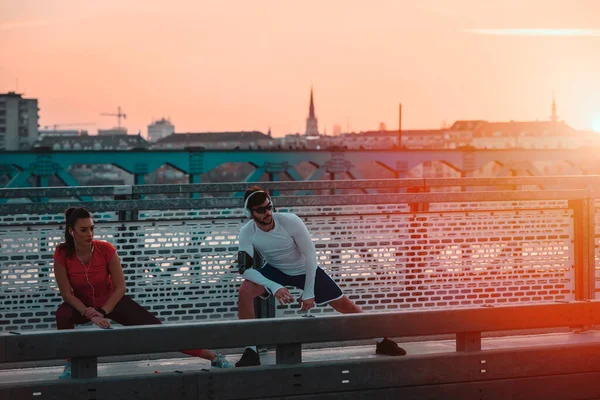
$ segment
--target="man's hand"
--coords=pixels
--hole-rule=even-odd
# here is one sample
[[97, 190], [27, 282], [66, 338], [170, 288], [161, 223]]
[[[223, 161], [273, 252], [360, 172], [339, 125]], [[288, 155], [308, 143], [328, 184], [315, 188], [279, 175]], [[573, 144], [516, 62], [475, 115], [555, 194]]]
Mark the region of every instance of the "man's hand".
[[96, 317], [92, 317], [91, 320], [94, 324], [101, 328], [110, 328], [110, 323], [106, 318], [95, 316]]
[[284, 305], [290, 303], [291, 303], [295, 300], [287, 288], [283, 287], [276, 291], [274, 295], [277, 299], [279, 301], [280, 305]]
[[309, 299], [307, 300], [303, 300], [301, 296], [298, 300], [298, 302], [301, 307], [301, 311], [307, 311], [314, 307], [315, 303], [314, 302], [314, 298]]

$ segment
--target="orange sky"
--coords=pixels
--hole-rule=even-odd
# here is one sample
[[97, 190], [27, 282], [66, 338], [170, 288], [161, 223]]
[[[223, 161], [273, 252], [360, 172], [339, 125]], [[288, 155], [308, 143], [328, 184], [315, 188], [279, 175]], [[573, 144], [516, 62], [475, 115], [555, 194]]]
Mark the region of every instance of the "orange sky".
[[[580, 130], [600, 127], [600, 1], [516, 0], [386, 0], [303, 0], [210, 1], [188, 0], [114, 0], [92, 1], [68, 0], [0, 0], [0, 93], [17, 89], [40, 100], [40, 125], [60, 123], [92, 122], [91, 131], [116, 125], [116, 119], [98, 115], [102, 112], [115, 112], [119, 104], [128, 115], [126, 125], [131, 133], [141, 130], [144, 135], [151, 118], [170, 117], [178, 131], [266, 130], [271, 126], [275, 136], [304, 131], [311, 83], [314, 87], [319, 128], [330, 133], [335, 122], [354, 131], [376, 129], [382, 121], [391, 129], [398, 129], [397, 104], [403, 102], [403, 128], [439, 128], [443, 120], [450, 123], [457, 119], [483, 119], [493, 121], [548, 119], [553, 89], [556, 93], [559, 117]], [[508, 29], [546, 29], [542, 31], [512, 31]]]

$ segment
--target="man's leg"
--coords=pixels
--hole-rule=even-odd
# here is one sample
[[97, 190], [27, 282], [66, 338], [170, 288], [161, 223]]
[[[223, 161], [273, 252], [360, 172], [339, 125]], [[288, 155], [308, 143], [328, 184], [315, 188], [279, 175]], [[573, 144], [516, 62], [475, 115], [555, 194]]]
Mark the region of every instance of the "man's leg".
[[358, 313], [362, 313], [361, 308], [352, 301], [345, 295], [337, 300], [332, 301], [328, 304], [340, 313], [345, 314]]
[[254, 300], [255, 298], [265, 293], [267, 291], [264, 287], [247, 280], [245, 280], [241, 285], [238, 292], [238, 319], [255, 319]]
[[[377, 341], [376, 348], [376, 353], [385, 355], [398, 356], [405, 355], [406, 351], [400, 347], [393, 341], [387, 338], [383, 338]], [[331, 301], [329, 304], [337, 311], [344, 314], [358, 313], [362, 313], [361, 308], [352, 301], [345, 295], [338, 299]]]
[[[254, 299], [266, 292], [265, 288], [250, 281], [246, 280], [240, 286], [238, 294], [238, 317], [240, 320], [245, 319], [255, 319]], [[256, 346], [248, 346], [240, 359], [235, 365], [237, 367], [256, 366], [260, 365], [260, 358]]]

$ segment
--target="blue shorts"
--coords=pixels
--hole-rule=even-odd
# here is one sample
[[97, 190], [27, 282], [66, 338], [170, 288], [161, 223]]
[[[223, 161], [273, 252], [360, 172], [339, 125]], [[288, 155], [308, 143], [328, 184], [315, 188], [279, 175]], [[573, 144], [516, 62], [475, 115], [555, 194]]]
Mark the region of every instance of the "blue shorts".
[[[317, 267], [314, 290], [315, 296], [315, 303], [318, 305], [322, 305], [338, 299], [343, 296], [343, 292], [333, 279], [319, 267]], [[305, 274], [294, 276], [288, 275], [282, 272], [278, 269], [268, 264], [258, 270], [263, 276], [283, 286], [291, 286], [303, 290], [305, 281]]]

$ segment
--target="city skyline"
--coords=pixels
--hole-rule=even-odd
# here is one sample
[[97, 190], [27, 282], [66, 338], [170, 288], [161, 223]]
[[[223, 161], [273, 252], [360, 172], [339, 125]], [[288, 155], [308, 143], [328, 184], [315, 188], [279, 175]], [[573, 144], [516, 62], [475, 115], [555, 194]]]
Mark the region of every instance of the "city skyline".
[[345, 131], [375, 130], [382, 121], [391, 131], [398, 126], [398, 103], [403, 103], [403, 129], [438, 129], [443, 121], [478, 119], [493, 121], [519, 121], [548, 120], [553, 90], [556, 94], [559, 117], [578, 130], [600, 130], [600, 81], [595, 77], [600, 67], [600, 32], [594, 16], [600, 11], [600, 4], [590, 0], [574, 4], [556, 0], [487, 2], [485, 6], [474, 0], [445, 1], [424, 1], [418, 4], [403, 1], [351, 2], [261, 2], [259, 8], [244, 2], [234, 2], [235, 6], [181, 0], [168, 3], [162, 1], [132, 2], [105, 1], [100, 4], [61, 0], [43, 3], [28, 0], [0, 5], [0, 92], [17, 91], [40, 101], [40, 126], [92, 122], [101, 130], [118, 125], [116, 118], [99, 116], [103, 113], [115, 113], [119, 105], [128, 118], [121, 123], [132, 133], [143, 132], [152, 120], [169, 116], [178, 131], [267, 131], [270, 126], [275, 137], [305, 131], [310, 89], [313, 85], [320, 132], [332, 132], [336, 123]]

